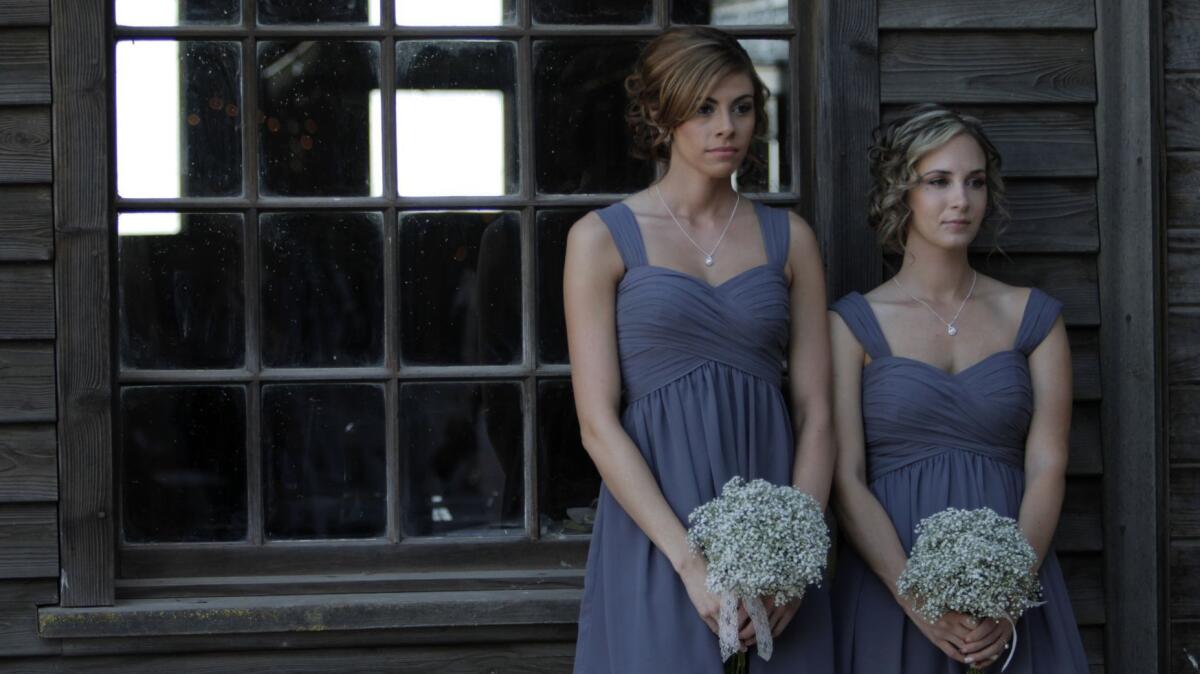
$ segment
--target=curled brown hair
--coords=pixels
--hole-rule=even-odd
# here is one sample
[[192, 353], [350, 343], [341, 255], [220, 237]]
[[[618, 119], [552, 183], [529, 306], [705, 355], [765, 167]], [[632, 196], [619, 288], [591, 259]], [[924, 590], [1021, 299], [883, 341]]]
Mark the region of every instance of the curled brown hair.
[[908, 192], [917, 185], [916, 166], [924, 156], [962, 133], [972, 137], [984, 152], [988, 202], [984, 218], [984, 226], [992, 226], [997, 236], [1007, 215], [1005, 204], [1005, 188], [1001, 175], [1001, 156], [985, 133], [979, 120], [935, 104], [921, 104], [908, 109], [896, 120], [876, 131], [873, 145], [869, 150], [870, 169], [873, 180], [868, 197], [870, 225], [876, 230], [878, 242], [886, 252], [903, 253], [911, 211], [907, 203]]
[[695, 115], [704, 99], [721, 79], [731, 74], [746, 74], [752, 82], [755, 113], [755, 138], [765, 137], [768, 125], [766, 102], [769, 92], [755, 71], [750, 57], [735, 38], [722, 31], [709, 27], [692, 26], [670, 29], [646, 44], [625, 83], [628, 100], [626, 120], [632, 132], [635, 156], [669, 164], [671, 131]]

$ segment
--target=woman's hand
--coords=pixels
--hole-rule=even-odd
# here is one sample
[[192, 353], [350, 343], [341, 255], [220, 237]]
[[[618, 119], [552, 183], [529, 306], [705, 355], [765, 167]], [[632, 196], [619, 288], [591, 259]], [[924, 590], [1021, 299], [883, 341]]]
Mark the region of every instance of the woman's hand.
[[1012, 627], [1008, 621], [988, 618], [983, 620], [967, 637], [967, 641], [961, 649], [965, 657], [965, 662], [981, 669], [991, 665], [1002, 656], [1007, 649], [1012, 631]]
[[[700, 617], [715, 635], [719, 635], [718, 621], [721, 601], [719, 596], [709, 591], [707, 587], [707, 562], [701, 557], [692, 553], [681, 566], [679, 573], [692, 604]], [[743, 615], [740, 611], [739, 618]]]
[[969, 664], [964, 649], [969, 642], [969, 638], [980, 626], [974, 618], [968, 615], [952, 611], [944, 614], [936, 622], [930, 623], [913, 608], [911, 602], [902, 600], [901, 604], [910, 620], [914, 623], [926, 638], [950, 658], [960, 663]]
[[[795, 599], [783, 604], [776, 606], [772, 597], [766, 596], [759, 598], [767, 610], [772, 638], [777, 637], [783, 632], [794, 617], [801, 603], [801, 599]], [[741, 627], [739, 635], [743, 647], [748, 648], [756, 644], [756, 637], [753, 625], [746, 616], [745, 609], [739, 606], [739, 623]]]

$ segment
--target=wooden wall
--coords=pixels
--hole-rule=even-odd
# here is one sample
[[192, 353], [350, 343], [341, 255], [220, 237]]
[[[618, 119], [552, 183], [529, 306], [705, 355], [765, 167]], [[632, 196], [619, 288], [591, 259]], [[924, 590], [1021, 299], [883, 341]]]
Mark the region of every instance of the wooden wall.
[[1163, 28], [1164, 70], [1164, 116], [1167, 151], [1166, 174], [1167, 317], [1169, 408], [1169, 557], [1170, 664], [1173, 674], [1193, 674], [1200, 671], [1200, 0], [1164, 0]]
[[51, 202], [51, 91], [48, 0], [0, 0], [0, 658], [51, 655], [61, 651], [58, 643], [37, 637], [35, 605], [56, 603], [58, 599], [57, 482], [53, 353], [55, 333], [53, 281], [53, 228]]
[[1011, 282], [1038, 286], [1062, 301], [1074, 358], [1076, 399], [1067, 492], [1056, 544], [1093, 673], [1103, 671], [1105, 609], [1103, 571], [1102, 449], [1099, 404], [1102, 395], [1099, 364], [1100, 314], [1097, 262], [1099, 239], [1096, 184], [1098, 172], [1095, 124], [1096, 85], [1094, 0], [1025, 0], [1003, 3], [986, 0], [879, 0], [880, 117], [886, 122], [911, 102], [937, 101], [980, 118], [1003, 155], [1012, 221], [1000, 242], [1005, 255], [987, 255], [988, 242], [982, 242], [976, 262], [980, 270]]

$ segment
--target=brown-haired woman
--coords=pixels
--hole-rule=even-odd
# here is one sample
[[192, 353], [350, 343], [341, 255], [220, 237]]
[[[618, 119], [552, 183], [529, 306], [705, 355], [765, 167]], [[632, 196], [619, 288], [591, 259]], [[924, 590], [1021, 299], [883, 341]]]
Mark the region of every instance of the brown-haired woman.
[[841, 549], [833, 592], [839, 674], [960, 673], [970, 664], [983, 669], [1009, 654], [1012, 625], [951, 612], [932, 624], [916, 615], [910, 600], [897, 595], [896, 584], [914, 540], [914, 526], [923, 518], [949, 508], [988, 508], [1015, 519], [1036, 552], [1045, 603], [1017, 619], [1018, 647], [1007, 672], [1023, 674], [1085, 674], [1088, 669], [1058, 563], [1050, 548], [1063, 497], [1072, 397], [1070, 354], [1059, 302], [1035, 288], [1012, 287], [972, 270], [967, 253], [989, 214], [1002, 212], [1000, 157], [977, 120], [934, 104], [913, 108], [879, 134], [871, 154], [871, 219], [883, 248], [904, 256], [896, 276], [864, 295], [853, 293], [835, 303], [831, 321], [834, 379], [834, 409], [838, 446], [836, 501], [846, 545]]
[[[705, 588], [706, 561], [688, 550], [684, 522], [693, 508], [717, 496], [722, 485], [734, 475], [794, 485], [825, 503], [833, 470], [829, 400], [829, 358], [823, 274], [814, 234], [800, 217], [744, 199], [731, 188], [731, 176], [745, 163], [751, 139], [766, 131], [765, 90], [738, 41], [717, 30], [699, 27], [671, 30], [649, 43], [626, 83], [630, 102], [627, 116], [639, 151], [666, 171], [652, 186], [578, 221], [568, 235], [564, 290], [573, 385], [583, 442], [603, 479], [582, 601], [575, 672], [683, 672], [722, 672], [716, 629], [719, 600]], [[753, 672], [831, 673], [832, 637], [827, 593], [813, 587], [802, 601], [770, 608], [775, 647], [771, 661], [751, 658]], [[789, 362], [790, 409], [783, 394], [781, 364]], [[742, 629], [743, 644], [753, 646], [753, 627]]]

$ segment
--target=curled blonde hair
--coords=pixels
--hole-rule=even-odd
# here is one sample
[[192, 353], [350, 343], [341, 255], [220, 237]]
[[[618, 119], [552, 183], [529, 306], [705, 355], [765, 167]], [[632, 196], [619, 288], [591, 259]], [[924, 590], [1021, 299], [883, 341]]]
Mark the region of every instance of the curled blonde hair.
[[[690, 26], [668, 30], [648, 43], [641, 53], [625, 83], [628, 100], [625, 116], [633, 137], [633, 155], [665, 164], [669, 163], [671, 134], [674, 129], [695, 115], [704, 99], [722, 78], [732, 74], [746, 74], [752, 82], [755, 111], [754, 139], [761, 140], [769, 128], [765, 102], [770, 92], [758, 76], [749, 55], [733, 36], [714, 28], [701, 26]], [[747, 161], [762, 161], [747, 153]]]
[[1008, 215], [1005, 205], [1006, 191], [1001, 175], [1001, 157], [997, 149], [987, 137], [979, 120], [935, 104], [922, 104], [907, 109], [900, 118], [876, 131], [873, 144], [869, 151], [870, 171], [873, 179], [869, 194], [869, 224], [876, 230], [878, 243], [886, 252], [903, 254], [911, 211], [907, 203], [907, 195], [918, 183], [916, 166], [924, 156], [961, 134], [966, 134], [976, 141], [985, 154], [985, 166], [988, 200], [983, 224], [994, 228], [994, 235], [998, 236]]

